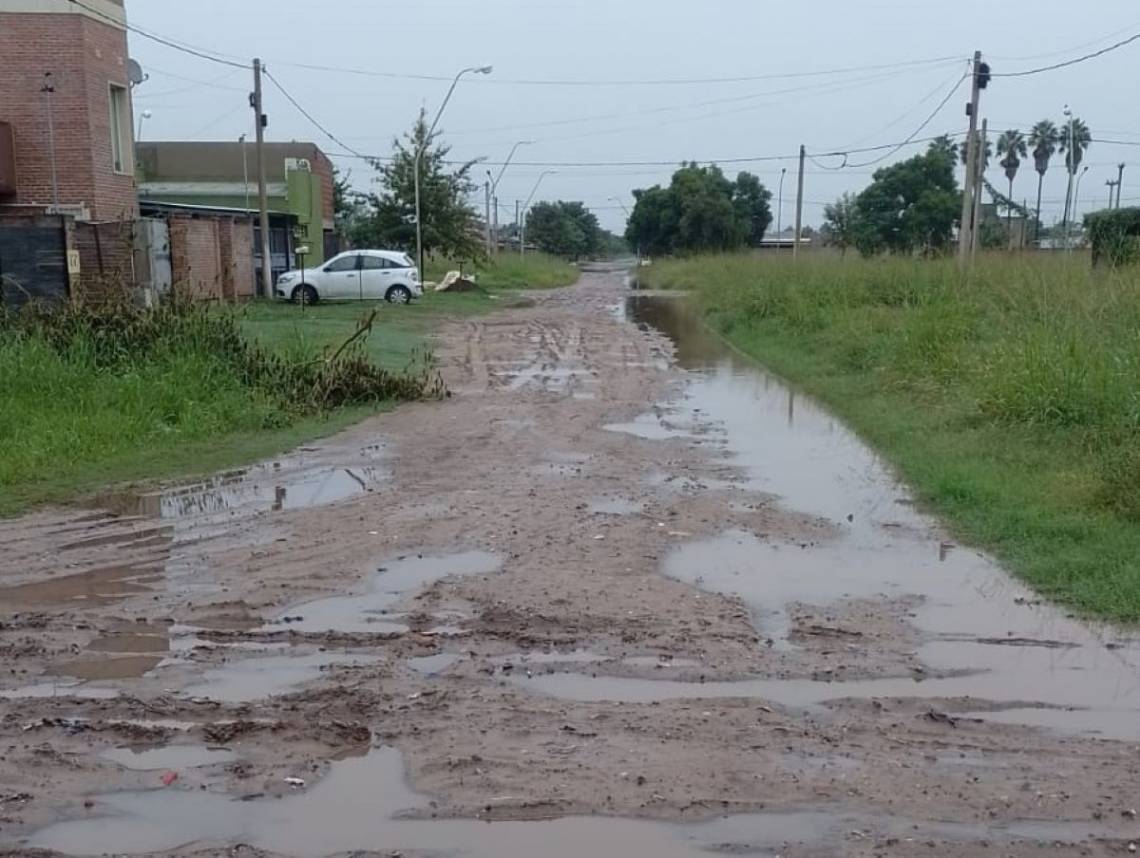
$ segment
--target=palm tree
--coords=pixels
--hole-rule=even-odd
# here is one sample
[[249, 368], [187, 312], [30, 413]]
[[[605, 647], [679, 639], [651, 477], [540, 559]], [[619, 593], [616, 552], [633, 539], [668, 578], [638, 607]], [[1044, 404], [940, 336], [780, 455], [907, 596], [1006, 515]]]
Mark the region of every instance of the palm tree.
[[946, 158], [952, 164], [958, 160], [959, 146], [948, 133], [935, 138], [930, 144], [929, 151], [932, 153], [938, 154]]
[[1000, 163], [1008, 180], [1010, 206], [1007, 213], [1007, 228], [1011, 249], [1013, 245], [1012, 220], [1013, 210], [1012, 206], [1013, 194], [1013, 184], [1021, 164], [1021, 159], [1027, 157], [1028, 151], [1026, 140], [1023, 134], [1019, 130], [1011, 129], [1001, 133], [997, 143], [997, 153], [1004, 156]]
[[1035, 124], [1029, 134], [1028, 145], [1032, 150], [1036, 171], [1039, 176], [1036, 212], [1037, 223], [1035, 227], [1035, 240], [1039, 239], [1041, 216], [1041, 205], [1043, 182], [1046, 173], [1052, 156], [1056, 153], [1060, 140], [1060, 133], [1056, 125], [1050, 120], [1045, 119]]
[[1066, 164], [1070, 178], [1066, 201], [1065, 225], [1068, 221], [1072, 190], [1072, 177], [1076, 175], [1078, 169], [1092, 141], [1090, 129], [1084, 121], [1072, 115], [1061, 130], [1060, 137], [1060, 151], [1064, 152], [1066, 157]]
[[[993, 153], [993, 148], [991, 142], [987, 137], [980, 165], [983, 172], [989, 168], [989, 164]], [[963, 165], [967, 164], [969, 148], [964, 141], [959, 150], [960, 160]], [[977, 144], [980, 145], [982, 139], [981, 134], [978, 130], [976, 138]]]

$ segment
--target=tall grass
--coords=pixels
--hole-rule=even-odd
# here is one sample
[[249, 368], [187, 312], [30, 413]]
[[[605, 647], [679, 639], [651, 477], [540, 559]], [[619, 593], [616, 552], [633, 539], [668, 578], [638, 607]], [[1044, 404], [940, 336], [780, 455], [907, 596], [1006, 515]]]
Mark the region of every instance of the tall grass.
[[224, 443], [237, 434], [280, 431], [316, 416], [326, 416], [346, 407], [441, 394], [441, 383], [426, 356], [403, 371], [390, 371], [371, 363], [360, 338], [335, 354], [301, 346], [284, 355], [246, 340], [237, 314], [200, 305], [167, 305], [146, 309], [115, 302], [100, 306], [28, 306], [18, 314], [0, 314], [0, 435], [4, 440], [4, 453], [0, 458], [0, 512], [18, 509], [21, 498], [35, 498], [37, 485], [59, 486], [115, 463], [129, 467], [130, 461], [204, 442]]
[[1043, 590], [1098, 614], [1140, 620], [1140, 274], [1136, 269], [1092, 270], [1086, 259], [1057, 256], [983, 258], [966, 278], [951, 260], [803, 258], [799, 261], [739, 255], [661, 262], [643, 273], [649, 287], [693, 289], [710, 323], [726, 337], [824, 398], [897, 463], [925, 500], [948, 515], [963, 534], [993, 549]]

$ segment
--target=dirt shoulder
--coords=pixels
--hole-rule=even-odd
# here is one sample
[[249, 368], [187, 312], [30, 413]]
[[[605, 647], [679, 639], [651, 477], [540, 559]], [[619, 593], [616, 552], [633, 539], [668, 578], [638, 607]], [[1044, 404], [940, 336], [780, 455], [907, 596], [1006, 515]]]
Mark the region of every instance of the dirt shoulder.
[[[614, 274], [588, 274], [576, 288], [540, 295], [534, 305], [448, 326], [437, 344], [452, 399], [402, 407], [255, 473], [221, 478], [177, 501], [127, 499], [101, 510], [52, 510], [0, 524], [0, 649], [5, 667], [0, 705], [0, 850], [67, 843], [34, 837], [48, 824], [108, 814], [107, 791], [149, 790], [247, 799], [250, 820], [264, 802], [313, 790], [377, 746], [399, 749], [411, 787], [432, 797], [411, 814], [422, 819], [543, 820], [596, 816], [702, 824], [728, 814], [773, 814], [786, 822], [773, 848], [785, 855], [956, 855], [1114, 854], [1140, 833], [1130, 814], [1140, 787], [1140, 759], [1133, 744], [958, 717], [979, 703], [960, 699], [861, 698], [793, 707], [756, 694], [700, 696], [700, 687], [751, 679], [804, 680], [909, 677], [922, 670], [913, 600], [845, 596], [789, 607], [791, 648], [765, 638], [746, 602], [661, 575], [662, 564], [680, 546], [734, 530], [800, 550], [835, 539], [837, 523], [790, 509], [748, 486], [712, 432], [657, 439], [605, 428], [628, 423], [681, 395], [684, 382], [667, 339], [622, 319], [623, 285]], [[635, 691], [638, 680], [686, 681], [694, 691], [672, 699], [615, 703], [576, 693], [574, 678], [611, 678]], [[230, 752], [228, 759], [160, 757], [156, 768], [130, 770], [113, 749], [154, 750], [172, 746]], [[110, 851], [194, 854], [198, 849], [135, 838], [128, 830]], [[769, 855], [769, 842], [748, 828], [714, 830], [717, 841]], [[251, 843], [282, 854], [257, 826], [221, 841]], [[552, 673], [571, 678], [563, 695], [527, 681]], [[393, 846], [450, 854], [428, 836]]]

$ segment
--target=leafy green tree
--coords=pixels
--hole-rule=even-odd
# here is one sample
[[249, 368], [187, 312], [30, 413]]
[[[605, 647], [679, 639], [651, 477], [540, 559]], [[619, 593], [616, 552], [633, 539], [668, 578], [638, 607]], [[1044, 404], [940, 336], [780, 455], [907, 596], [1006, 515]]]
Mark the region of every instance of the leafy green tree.
[[393, 157], [386, 162], [375, 161], [372, 166], [378, 171], [380, 192], [367, 195], [362, 216], [353, 229], [351, 237], [355, 245], [414, 250], [416, 243], [415, 208], [415, 153], [419, 147], [424, 146], [421, 167], [421, 209], [423, 220], [423, 242], [425, 251], [460, 258], [476, 258], [482, 254], [483, 242], [480, 236], [478, 213], [466, 200], [476, 187], [470, 176], [475, 161], [468, 162], [449, 172], [446, 160], [451, 148], [438, 141], [438, 131], [429, 137], [425, 114], [422, 110], [413, 128], [404, 138], [393, 140]]
[[957, 163], [959, 158], [959, 145], [950, 135], [944, 134], [934, 139], [930, 145], [930, 151], [936, 153], [943, 155], [952, 165]]
[[927, 253], [942, 251], [949, 244], [961, 203], [953, 166], [942, 151], [931, 149], [925, 153], [876, 171], [871, 185], [858, 195], [855, 206], [858, 213], [853, 231], [856, 247], [866, 255], [885, 252], [904, 253], [920, 250]]
[[602, 246], [602, 233], [596, 216], [580, 202], [560, 202], [540, 202], [530, 210], [527, 219], [527, 236], [544, 252], [574, 260], [594, 255], [600, 251]]
[[674, 174], [669, 188], [656, 187], [634, 192], [636, 203], [627, 226], [626, 238], [629, 243], [652, 255], [713, 250], [725, 250], [759, 245], [772, 219], [770, 208], [771, 194], [754, 175], [741, 172], [734, 182], [727, 179], [718, 166], [701, 167], [694, 163], [682, 165]]
[[[1000, 163], [1004, 170], [1008, 181], [1009, 199], [1013, 198], [1013, 185], [1023, 159], [1028, 156], [1028, 148], [1025, 136], [1019, 130], [1011, 129], [1002, 133], [997, 142], [997, 153], [1003, 156]], [[1012, 242], [1012, 226], [1013, 208], [1007, 205], [1007, 230]]]
[[853, 194], [845, 193], [834, 203], [826, 205], [824, 209], [824, 223], [830, 244], [839, 248], [844, 256], [849, 247], [854, 245], [855, 241], [858, 213], [857, 199]]
[[1038, 185], [1036, 211], [1037, 223], [1034, 236], [1037, 240], [1040, 236], [1040, 222], [1043, 182], [1045, 176], [1048, 170], [1052, 156], [1056, 153], [1060, 142], [1060, 135], [1057, 127], [1051, 120], [1042, 120], [1035, 124], [1029, 134], [1028, 145], [1032, 150], [1034, 161], [1035, 169], [1038, 174]]

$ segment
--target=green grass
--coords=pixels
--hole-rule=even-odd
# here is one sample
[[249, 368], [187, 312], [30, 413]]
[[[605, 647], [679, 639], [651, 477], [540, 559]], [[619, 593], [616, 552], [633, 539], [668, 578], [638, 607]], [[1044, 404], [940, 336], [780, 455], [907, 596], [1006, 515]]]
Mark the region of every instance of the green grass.
[[[112, 365], [96, 354], [89, 338], [81, 336], [62, 350], [34, 336], [24, 336], [0, 327], [0, 435], [4, 440], [4, 453], [0, 458], [0, 516], [12, 516], [38, 504], [65, 501], [116, 484], [199, 475], [272, 456], [311, 439], [331, 434], [370, 414], [391, 407], [390, 402], [340, 408], [317, 414], [307, 413], [249, 383], [230, 361], [193, 342], [193, 336], [148, 349]], [[478, 293], [431, 296], [410, 306], [331, 304], [305, 308], [279, 303], [259, 303], [238, 311], [243, 336], [290, 360], [310, 361], [349, 338], [366, 309], [377, 306], [380, 314], [364, 354], [385, 369], [403, 370], [431, 331], [445, 319], [486, 312], [506, 303]]]
[[943, 516], [961, 540], [988, 549], [1043, 594], [1088, 614], [1123, 621], [1140, 621], [1140, 271], [1091, 271], [1086, 261], [1062, 257], [984, 258], [965, 280], [952, 261], [801, 259], [799, 263], [742, 255], [659, 262], [641, 273], [649, 288], [691, 288], [709, 323], [732, 343], [822, 399], [898, 467], [924, 505]]
[[474, 263], [461, 263], [440, 259], [429, 259], [426, 266], [428, 279], [437, 282], [450, 270], [461, 270], [465, 273], [475, 273], [479, 286], [491, 291], [504, 290], [547, 289], [568, 286], [576, 282], [579, 276], [578, 269], [564, 260], [541, 253], [528, 253], [524, 258], [515, 253], [502, 253], [491, 259]]

